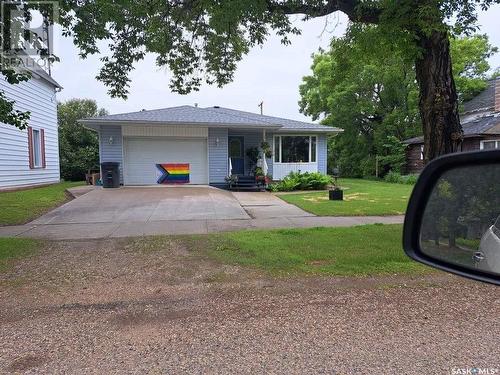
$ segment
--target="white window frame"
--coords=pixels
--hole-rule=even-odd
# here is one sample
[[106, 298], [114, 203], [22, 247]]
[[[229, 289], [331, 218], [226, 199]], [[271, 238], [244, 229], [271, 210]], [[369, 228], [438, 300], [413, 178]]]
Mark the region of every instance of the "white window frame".
[[[32, 128], [32, 141], [33, 163], [33, 167], [36, 168], [42, 168], [42, 142], [41, 129], [37, 128]], [[35, 133], [39, 134], [36, 138]]]
[[[318, 135], [291, 134], [282, 134], [278, 135], [273, 135], [273, 155], [279, 155], [279, 161], [275, 161], [273, 156], [273, 163], [276, 164], [316, 164], [318, 161]], [[298, 136], [309, 137], [309, 149], [308, 162], [282, 162], [282, 148], [283, 150], [282, 141], [282, 137], [291, 137], [289, 136], [295, 137], [293, 136]], [[315, 161], [313, 162], [311, 161], [312, 151], [312, 138], [315, 138], [315, 144], [316, 148], [315, 153]], [[277, 137], [279, 140], [279, 150], [276, 150], [276, 141]]]
[[420, 160], [424, 160], [424, 146], [423, 143], [420, 147]]
[[484, 148], [484, 143], [493, 142], [495, 142], [495, 146], [494, 149], [500, 149], [500, 139], [485, 139], [480, 141], [480, 150], [483, 150]]

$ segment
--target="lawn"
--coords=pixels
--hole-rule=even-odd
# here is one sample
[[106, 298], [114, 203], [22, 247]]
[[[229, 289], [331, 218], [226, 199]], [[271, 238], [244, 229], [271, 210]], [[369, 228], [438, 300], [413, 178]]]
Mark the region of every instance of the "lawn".
[[0, 238], [0, 271], [7, 269], [10, 262], [16, 259], [28, 256], [35, 252], [35, 248], [39, 245], [39, 241], [31, 239], [17, 238]]
[[419, 274], [432, 271], [431, 269], [413, 261], [404, 254], [402, 247], [402, 225], [371, 225], [342, 228], [325, 228], [291, 229], [264, 231], [246, 231], [215, 234], [207, 236], [191, 236], [182, 238], [192, 248], [197, 248], [200, 252], [205, 253], [219, 262], [254, 267], [276, 275], [299, 274], [316, 274], [344, 276], [360, 276], [394, 274]]
[[287, 202], [295, 205], [304, 210], [319, 216], [355, 216], [378, 215], [395, 215], [404, 214], [406, 209], [413, 185], [389, 183], [370, 180], [356, 179], [339, 179], [339, 184], [344, 190], [344, 201], [330, 201], [328, 198], [328, 191], [320, 192], [278, 193], [277, 196]]
[[30, 221], [53, 208], [58, 206], [69, 199], [65, 191], [68, 188], [84, 184], [81, 182], [63, 182], [49, 186], [17, 191], [0, 193], [0, 225], [11, 225], [22, 224]]

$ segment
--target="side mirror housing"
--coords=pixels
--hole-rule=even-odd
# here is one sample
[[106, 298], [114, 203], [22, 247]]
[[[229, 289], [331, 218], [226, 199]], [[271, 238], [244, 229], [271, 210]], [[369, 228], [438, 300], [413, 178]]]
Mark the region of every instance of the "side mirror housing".
[[500, 150], [448, 154], [428, 164], [419, 177], [411, 196], [405, 218], [403, 236], [403, 246], [407, 255], [417, 261], [448, 272], [481, 281], [500, 285]]

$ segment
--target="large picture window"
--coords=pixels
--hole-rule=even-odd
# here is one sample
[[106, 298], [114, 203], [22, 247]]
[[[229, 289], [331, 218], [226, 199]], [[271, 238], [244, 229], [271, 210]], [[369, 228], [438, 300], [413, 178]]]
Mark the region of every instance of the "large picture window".
[[286, 135], [281, 136], [275, 136], [274, 143], [274, 161], [277, 163], [307, 163], [316, 162], [316, 148], [317, 141], [316, 136]]

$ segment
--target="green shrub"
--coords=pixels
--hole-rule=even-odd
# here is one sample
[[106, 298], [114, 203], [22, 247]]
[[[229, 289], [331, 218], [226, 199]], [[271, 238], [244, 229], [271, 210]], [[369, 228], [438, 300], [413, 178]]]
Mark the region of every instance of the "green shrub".
[[393, 183], [403, 183], [402, 177], [400, 173], [394, 171], [390, 171], [385, 175], [384, 179], [386, 182]]
[[414, 174], [406, 175], [402, 175], [398, 172], [390, 171], [385, 175], [384, 180], [386, 182], [392, 183], [407, 184], [411, 184], [409, 185], [415, 184], [418, 178], [418, 175]]
[[404, 176], [406, 184], [413, 185], [417, 182], [418, 178], [418, 174], [410, 174], [405, 176]]
[[290, 174], [288, 175], [281, 181], [270, 185], [270, 190], [275, 192], [280, 191], [307, 190], [324, 190], [330, 184], [334, 182], [331, 177], [327, 175], [322, 174], [318, 172], [308, 173], [310, 172], [302, 173], [294, 172], [290, 172]]

